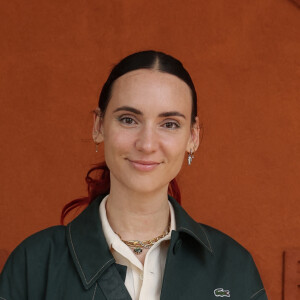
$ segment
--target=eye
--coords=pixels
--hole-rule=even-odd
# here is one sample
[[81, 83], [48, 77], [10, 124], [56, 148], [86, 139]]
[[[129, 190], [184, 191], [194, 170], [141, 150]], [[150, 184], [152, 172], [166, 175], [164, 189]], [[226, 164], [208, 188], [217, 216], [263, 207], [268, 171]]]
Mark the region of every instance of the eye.
[[120, 122], [125, 125], [133, 125], [137, 123], [134, 119], [128, 116], [121, 116], [118, 118], [119, 122]]
[[163, 125], [165, 128], [170, 129], [175, 129], [180, 128], [180, 124], [178, 122], [172, 121], [167, 121], [169, 122], [165, 122]]

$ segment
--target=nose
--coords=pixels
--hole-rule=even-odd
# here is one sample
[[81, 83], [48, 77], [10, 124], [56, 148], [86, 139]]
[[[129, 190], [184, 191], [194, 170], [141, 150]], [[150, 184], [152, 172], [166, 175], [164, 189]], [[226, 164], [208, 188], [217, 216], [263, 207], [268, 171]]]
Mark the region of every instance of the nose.
[[158, 147], [159, 139], [158, 134], [156, 131], [156, 129], [151, 126], [144, 126], [139, 132], [136, 142], [136, 149], [139, 151], [146, 153], [151, 153], [156, 151]]

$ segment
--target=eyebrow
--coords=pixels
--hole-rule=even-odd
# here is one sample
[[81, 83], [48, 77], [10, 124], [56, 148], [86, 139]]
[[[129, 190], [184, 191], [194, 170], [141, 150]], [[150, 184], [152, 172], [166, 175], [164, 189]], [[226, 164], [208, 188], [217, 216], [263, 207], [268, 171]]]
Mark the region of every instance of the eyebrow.
[[182, 118], [186, 119], [185, 115], [183, 115], [183, 114], [176, 111], [169, 111], [171, 112], [166, 112], [159, 114], [159, 117], [164, 117], [175, 116], [184, 117]]
[[[143, 115], [143, 113], [139, 110], [129, 106], [123, 106], [114, 110], [113, 113], [120, 111], [128, 111], [138, 115]], [[186, 119], [185, 115], [179, 112], [175, 111], [171, 111], [169, 112], [164, 112], [159, 114], [159, 117], [165, 117], [178, 116], [183, 118]]]
[[129, 106], [123, 106], [121, 107], [120, 107], [114, 110], [113, 113], [120, 111], [128, 111], [139, 115], [143, 115], [143, 113], [139, 110]]

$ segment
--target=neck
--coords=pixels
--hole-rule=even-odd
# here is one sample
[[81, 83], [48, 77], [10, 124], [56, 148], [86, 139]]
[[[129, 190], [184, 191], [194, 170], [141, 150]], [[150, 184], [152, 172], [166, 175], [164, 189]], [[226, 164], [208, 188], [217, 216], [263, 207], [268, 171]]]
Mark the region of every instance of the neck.
[[106, 204], [107, 217], [111, 227], [116, 233], [120, 235], [123, 240], [144, 240], [151, 239], [164, 233], [169, 224], [169, 207], [167, 193], [167, 187], [155, 192], [147, 193], [140, 193], [114, 186], [113, 182], [112, 182], [110, 194]]

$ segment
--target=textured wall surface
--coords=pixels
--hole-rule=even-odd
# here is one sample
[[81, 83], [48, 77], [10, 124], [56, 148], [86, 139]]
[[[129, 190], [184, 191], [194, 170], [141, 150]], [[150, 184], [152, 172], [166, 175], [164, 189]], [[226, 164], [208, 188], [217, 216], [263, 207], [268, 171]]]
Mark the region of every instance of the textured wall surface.
[[182, 187], [183, 205], [194, 218], [226, 232], [247, 248], [253, 255], [271, 300], [280, 300], [282, 292], [282, 253], [285, 248], [300, 247], [300, 190], [299, 186], [300, 170], [300, 9], [295, 2], [286, 0], [253, 0], [249, 1], [231, 0], [206, 1], [154, 0], [73, 0], [57, 1], [31, 0], [27, 1], [11, 0], [0, 3], [0, 100], [1, 138], [0, 155], [1, 159], [0, 178], [0, 248], [10, 251], [27, 236], [46, 227], [57, 224], [62, 206], [74, 198], [86, 195], [84, 176], [91, 165], [102, 159], [95, 151], [91, 138], [92, 116], [90, 112], [95, 108], [100, 88], [113, 64], [128, 53], [151, 48], [167, 52], [181, 59], [193, 77], [199, 96], [199, 115], [204, 127], [204, 138], [191, 167], [185, 166], [179, 176], [179, 182]]
[[284, 300], [295, 299], [299, 299], [300, 295], [300, 248], [293, 248], [286, 250], [284, 253], [284, 284], [283, 286], [284, 290], [283, 292], [284, 296]]

